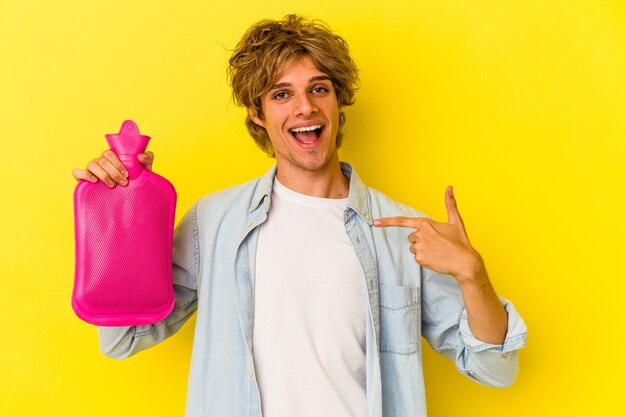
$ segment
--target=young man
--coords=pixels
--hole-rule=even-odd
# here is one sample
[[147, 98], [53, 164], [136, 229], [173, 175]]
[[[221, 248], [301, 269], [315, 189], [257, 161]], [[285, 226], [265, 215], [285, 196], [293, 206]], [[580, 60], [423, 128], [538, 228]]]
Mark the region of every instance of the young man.
[[[480, 255], [471, 247], [451, 189], [446, 190], [447, 223], [436, 222], [364, 185], [351, 166], [338, 160], [344, 106], [353, 104], [358, 75], [345, 41], [324, 25], [291, 15], [280, 21], [262, 21], [250, 28], [231, 56], [229, 74], [235, 101], [248, 109], [247, 128], [262, 149], [276, 158], [276, 166], [264, 176], [203, 198], [190, 209], [175, 231], [173, 260], [176, 305], [169, 318], [149, 326], [99, 329], [101, 350], [110, 357], [123, 358], [154, 345], [176, 332], [196, 310], [197, 316], [187, 402], [187, 416], [263, 416], [267, 417], [320, 416], [426, 416], [421, 357], [421, 335], [438, 351], [455, 361], [460, 372], [481, 383], [496, 386], [511, 385], [517, 372], [517, 349], [525, 345], [526, 326], [511, 304], [495, 295]], [[110, 150], [81, 170], [73, 171], [76, 179], [107, 182], [110, 186], [127, 185], [125, 168]], [[140, 155], [140, 161], [150, 167], [154, 156], [150, 153]]]

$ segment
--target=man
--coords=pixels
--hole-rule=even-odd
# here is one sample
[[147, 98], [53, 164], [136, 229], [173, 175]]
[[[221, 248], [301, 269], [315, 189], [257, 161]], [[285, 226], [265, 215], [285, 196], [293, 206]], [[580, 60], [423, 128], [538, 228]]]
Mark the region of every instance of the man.
[[[150, 326], [99, 328], [101, 350], [110, 357], [123, 358], [154, 345], [176, 332], [196, 310], [197, 316], [187, 402], [187, 416], [353, 416], [426, 416], [421, 357], [421, 335], [433, 348], [454, 360], [459, 371], [480, 383], [504, 387], [512, 383], [517, 371], [517, 349], [525, 345], [526, 326], [510, 303], [495, 296], [480, 255], [470, 246], [451, 188], [446, 189], [447, 223], [438, 223], [364, 185], [350, 165], [340, 162], [337, 151], [342, 139], [343, 107], [353, 103], [358, 76], [345, 41], [324, 25], [291, 15], [280, 21], [261, 21], [248, 30], [230, 58], [229, 74], [235, 101], [248, 109], [247, 128], [262, 149], [276, 158], [276, 166], [261, 178], [199, 199], [176, 228], [172, 267], [177, 302], [169, 318]], [[82, 170], [73, 171], [77, 179], [106, 182], [111, 186], [128, 184], [123, 165], [109, 150]], [[140, 154], [140, 161], [151, 168], [153, 154]]]

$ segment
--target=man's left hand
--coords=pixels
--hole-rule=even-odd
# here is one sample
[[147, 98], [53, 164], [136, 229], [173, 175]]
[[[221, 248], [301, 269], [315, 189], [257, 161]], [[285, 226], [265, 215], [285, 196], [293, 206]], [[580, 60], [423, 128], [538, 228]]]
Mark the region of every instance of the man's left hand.
[[445, 201], [448, 218], [447, 223], [441, 223], [428, 218], [395, 217], [381, 218], [374, 221], [374, 226], [381, 227], [404, 227], [416, 229], [407, 236], [410, 243], [409, 249], [414, 255], [416, 262], [425, 267], [440, 273], [451, 275], [461, 284], [465, 282], [483, 278], [486, 274], [485, 266], [480, 255], [471, 245], [458, 209], [451, 185], [446, 188]]

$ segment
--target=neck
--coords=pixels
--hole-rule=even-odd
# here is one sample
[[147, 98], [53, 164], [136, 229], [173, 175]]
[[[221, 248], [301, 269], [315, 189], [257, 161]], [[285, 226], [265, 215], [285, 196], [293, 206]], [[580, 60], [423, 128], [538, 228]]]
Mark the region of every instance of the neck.
[[327, 198], [347, 198], [349, 190], [349, 180], [343, 174], [341, 170], [338, 158], [328, 164], [323, 168], [315, 171], [291, 169], [278, 161], [276, 176], [282, 185], [296, 192], [314, 197]]

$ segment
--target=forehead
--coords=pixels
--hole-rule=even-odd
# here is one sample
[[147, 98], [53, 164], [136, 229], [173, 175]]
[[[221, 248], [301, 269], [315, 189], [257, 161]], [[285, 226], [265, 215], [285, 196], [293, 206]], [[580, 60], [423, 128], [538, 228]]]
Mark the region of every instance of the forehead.
[[285, 82], [290, 83], [296, 81], [307, 81], [315, 77], [326, 76], [328, 75], [321, 71], [313, 59], [309, 56], [305, 55], [291, 60], [283, 65], [283, 67], [277, 71], [273, 84]]

